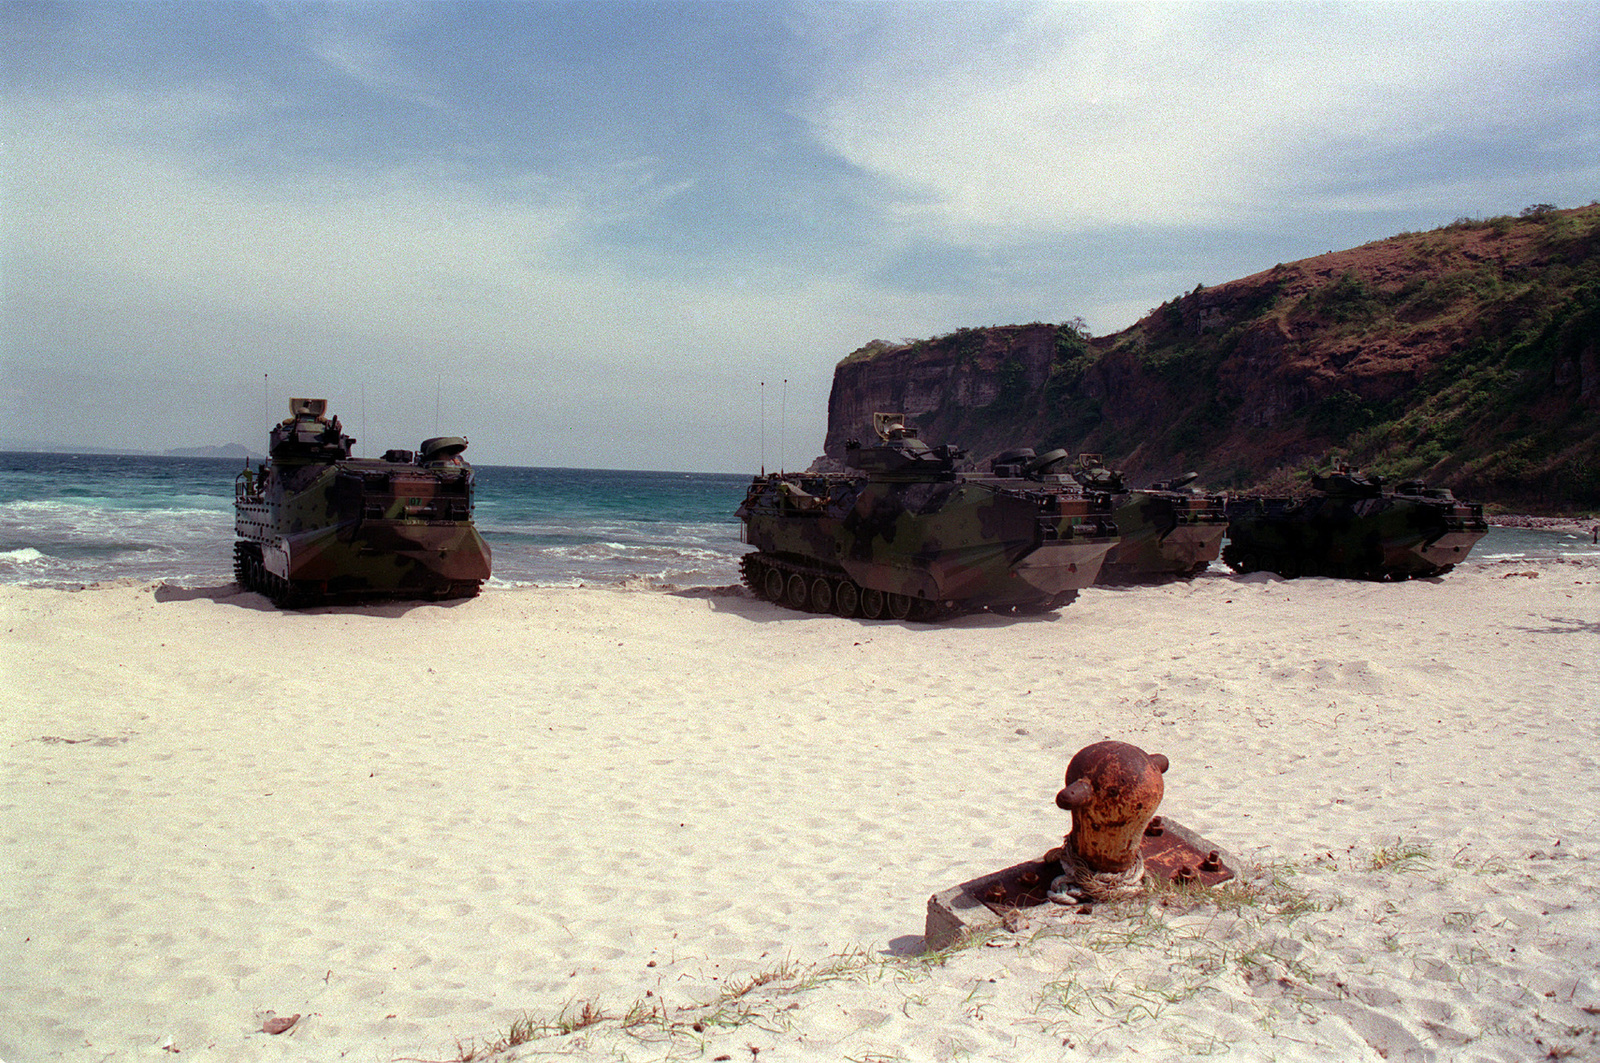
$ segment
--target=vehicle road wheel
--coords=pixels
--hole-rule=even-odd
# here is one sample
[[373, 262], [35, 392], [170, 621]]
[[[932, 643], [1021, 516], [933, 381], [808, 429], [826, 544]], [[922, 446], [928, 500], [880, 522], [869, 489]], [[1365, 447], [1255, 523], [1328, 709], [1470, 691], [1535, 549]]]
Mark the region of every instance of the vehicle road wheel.
[[849, 580], [841, 580], [834, 591], [833, 598], [834, 612], [841, 617], [849, 618], [855, 616], [860, 600], [860, 594], [855, 584]]
[[870, 588], [864, 588], [860, 595], [860, 604], [862, 615], [869, 619], [881, 619], [885, 614], [885, 608], [886, 604], [883, 592]]
[[805, 609], [807, 605], [808, 593], [809, 589], [805, 579], [802, 575], [795, 573], [788, 578], [785, 595], [785, 603], [796, 609]]
[[890, 616], [896, 620], [906, 620], [910, 615], [913, 608], [913, 600], [907, 595], [896, 593], [890, 593], [887, 597], [887, 608]]
[[778, 569], [774, 567], [767, 569], [763, 582], [764, 593], [767, 600], [777, 603], [782, 602], [784, 591], [784, 574]]
[[826, 578], [818, 577], [812, 583], [810, 589], [810, 608], [814, 611], [820, 613], [827, 613], [832, 611], [834, 602], [834, 593], [832, 585]]
[[266, 594], [278, 608], [294, 608], [297, 603], [297, 597], [291, 584], [281, 577], [268, 573], [265, 578]]

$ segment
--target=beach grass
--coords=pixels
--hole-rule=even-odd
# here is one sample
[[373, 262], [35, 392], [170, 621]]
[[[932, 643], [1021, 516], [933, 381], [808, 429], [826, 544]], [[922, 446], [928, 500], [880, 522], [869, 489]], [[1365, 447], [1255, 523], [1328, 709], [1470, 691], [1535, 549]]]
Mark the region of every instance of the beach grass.
[[[1141, 897], [1096, 906], [1090, 916], [1069, 915], [1074, 909], [1048, 906], [1015, 933], [998, 926], [972, 935], [946, 949], [903, 956], [851, 948], [812, 963], [789, 958], [728, 981], [702, 1002], [670, 1009], [658, 998], [638, 999], [618, 1010], [593, 1001], [569, 1002], [553, 1014], [522, 1016], [500, 1037], [460, 1046], [453, 1063], [480, 1063], [530, 1043], [565, 1038], [602, 1026], [624, 1033], [639, 1046], [674, 1054], [703, 1048], [710, 1033], [746, 1027], [776, 1034], [788, 1029], [804, 995], [833, 983], [867, 984], [889, 981], [901, 986], [903, 1012], [928, 1005], [932, 987], [915, 989], [963, 955], [996, 946], [1036, 949], [1046, 941], [1064, 942], [1105, 962], [1082, 963], [1060, 977], [1040, 982], [1030, 1010], [1042, 1027], [1068, 1029], [1071, 1016], [1090, 1015], [1125, 1025], [1158, 1022], [1175, 1006], [1209, 990], [1218, 979], [1233, 973], [1247, 980], [1292, 979], [1310, 983], [1317, 975], [1296, 958], [1301, 949], [1285, 931], [1306, 914], [1335, 910], [1340, 901], [1314, 895], [1293, 883], [1296, 867], [1284, 861], [1257, 869], [1253, 876], [1212, 887], [1179, 883], [1153, 883]], [[1215, 1034], [1191, 1029], [1195, 1054], [1221, 1053], [1227, 1046]], [[1172, 961], [1153, 973], [1143, 964], [1116, 961], [1138, 952], [1158, 952]], [[984, 985], [972, 984], [962, 1002], [974, 1018], [984, 1014]], [[840, 1058], [883, 1061], [904, 1058], [889, 1051]], [[613, 1046], [623, 1060], [633, 1058], [622, 1046]]]
[[[1441, 910], [1439, 926], [1458, 937], [1447, 948], [1398, 929], [1377, 936], [1390, 960], [1370, 961], [1336, 946], [1348, 901], [1337, 892], [1308, 884], [1311, 874], [1331, 866], [1324, 856], [1299, 862], [1277, 858], [1217, 887], [1157, 881], [1137, 898], [1095, 905], [1087, 914], [1072, 906], [1031, 908], [1011, 924], [979, 932], [944, 950], [906, 956], [851, 948], [810, 963], [790, 956], [730, 980], [700, 1002], [671, 1007], [655, 996], [613, 1010], [595, 1001], [571, 1001], [554, 1014], [523, 1016], [498, 1038], [462, 1048], [454, 1063], [521, 1057], [511, 1051], [541, 1042], [558, 1055], [584, 1047], [572, 1038], [603, 1031], [618, 1034], [605, 1040], [606, 1057], [622, 1060], [700, 1058], [717, 1035], [741, 1029], [778, 1036], [791, 1031], [808, 995], [831, 985], [892, 983], [899, 988], [899, 1009], [908, 1020], [934, 1008], [954, 982], [962, 988], [956, 1008], [970, 1022], [982, 1024], [996, 1011], [996, 983], [971, 973], [988, 951], [1002, 948], [1054, 973], [1039, 976], [1027, 993], [1024, 1023], [1070, 1044], [1089, 1045], [1113, 1031], [1146, 1030], [1186, 1057], [1227, 1056], [1240, 1035], [1194, 1022], [1190, 1013], [1207, 1002], [1246, 996], [1259, 1001], [1241, 1020], [1272, 1037], [1345, 997], [1347, 983], [1372, 976], [1379, 963], [1401, 963], [1421, 977], [1468, 986], [1476, 966], [1492, 959], [1485, 950], [1462, 940], [1484, 913], [1467, 905]], [[1338, 860], [1341, 876], [1378, 876], [1422, 872], [1432, 867], [1433, 846], [1404, 839]], [[1449, 868], [1470, 878], [1504, 871], [1503, 861], [1456, 853]], [[907, 1058], [888, 1046], [841, 1053], [841, 1059], [880, 1063]], [[1400, 909], [1392, 899], [1368, 916], [1380, 923]]]

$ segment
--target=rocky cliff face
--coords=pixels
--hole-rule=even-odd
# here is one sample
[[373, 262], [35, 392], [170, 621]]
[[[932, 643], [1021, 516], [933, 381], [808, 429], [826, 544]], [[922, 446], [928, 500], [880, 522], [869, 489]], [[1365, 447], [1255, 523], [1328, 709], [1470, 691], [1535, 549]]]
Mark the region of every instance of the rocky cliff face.
[[1171, 300], [1122, 333], [1090, 340], [1075, 327], [1040, 324], [966, 330], [914, 344], [871, 344], [839, 363], [830, 397], [826, 455], [837, 460], [848, 438], [870, 438], [873, 411], [904, 411], [930, 443], [957, 442], [979, 463], [1013, 445], [1100, 452], [1140, 481], [1197, 469], [1213, 487], [1290, 486], [1298, 475], [1337, 456], [1390, 476], [1420, 476], [1476, 496], [1547, 508], [1600, 505], [1600, 206], [1452, 225], [1297, 262]]
[[[1036, 324], [984, 329], [964, 329], [938, 341], [893, 347], [870, 348], [842, 361], [836, 369], [829, 401], [829, 424], [824, 453], [838, 458], [848, 438], [871, 439], [873, 412], [904, 412], [925, 438], [975, 426], [975, 412], [1010, 405], [1046, 386], [1057, 354], [1058, 325]], [[975, 439], [963, 444], [973, 448], [980, 443]]]

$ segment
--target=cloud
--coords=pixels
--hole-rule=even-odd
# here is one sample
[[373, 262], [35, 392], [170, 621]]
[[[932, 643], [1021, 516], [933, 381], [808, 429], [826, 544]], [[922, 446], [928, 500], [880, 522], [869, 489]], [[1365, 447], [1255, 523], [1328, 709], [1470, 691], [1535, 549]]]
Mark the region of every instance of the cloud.
[[[793, 438], [821, 440], [831, 362], [868, 328], [871, 312], [847, 269], [811, 274], [775, 257], [747, 259], [718, 268], [638, 271], [595, 233], [645, 219], [683, 193], [648, 156], [593, 159], [580, 179], [472, 180], [450, 166], [357, 167], [298, 157], [293, 171], [253, 175], [217, 161], [214, 130], [282, 107], [242, 91], [104, 89], [80, 85], [69, 95], [18, 92], [10, 99], [8, 200], [28, 222], [5, 226], [9, 384], [25, 381], [30, 394], [72, 393], [66, 406], [12, 393], [7, 428], [13, 438], [62, 433], [77, 441], [155, 447], [178, 445], [128, 397], [142, 390], [183, 395], [206, 439], [256, 440], [261, 373], [293, 390], [309, 388], [352, 406], [357, 390], [407, 423], [430, 423], [436, 389], [469, 414], [482, 461], [726, 469], [746, 464], [740, 433], [763, 378], [794, 380]], [[373, 438], [398, 436], [375, 418]]]
[[429, 84], [430, 79], [405, 58], [404, 40], [429, 23], [427, 8], [418, 5], [390, 2], [383, 5], [381, 20], [368, 17], [361, 9], [317, 8], [287, 23], [297, 27], [308, 51], [339, 75], [347, 77], [372, 94], [437, 110], [445, 110], [441, 87]]
[[[1595, 129], [1600, 30], [1593, 5], [1103, 5], [954, 5], [890, 6], [870, 31], [853, 21], [839, 33], [829, 13], [802, 27], [819, 64], [816, 90], [803, 109], [817, 136], [851, 163], [891, 181], [902, 192], [898, 208], [907, 227], [937, 229], [955, 241], [1005, 240], [1025, 231], [1069, 233], [1097, 229], [1251, 225], [1295, 213], [1387, 209], [1397, 200], [1435, 205], [1459, 193], [1459, 182], [1436, 168], [1463, 144], [1490, 140], [1472, 161], [1478, 179], [1491, 181], [1502, 167], [1492, 143], [1508, 130], [1532, 131], [1552, 146], [1575, 128]], [[1562, 158], [1554, 150], [1543, 153], [1547, 179], [1567, 190], [1584, 187], [1597, 173], [1593, 155]], [[1399, 158], [1411, 164], [1366, 198], [1355, 194], [1356, 178], [1373, 161]]]
[[363, 314], [373, 322], [409, 318], [429, 303], [472, 298], [487, 322], [504, 328], [504, 298], [536, 282], [547, 252], [576, 224], [568, 204], [491, 200], [472, 187], [414, 172], [300, 174], [293, 183], [243, 182], [184, 152], [198, 125], [245, 104], [203, 95], [151, 94], [76, 99], [62, 109], [41, 98], [12, 100], [13, 195], [30, 206], [33, 224], [9, 229], [9, 252], [28, 262], [54, 262], [101, 275], [106, 282], [141, 286], [156, 295], [255, 312], [291, 305], [303, 313]]

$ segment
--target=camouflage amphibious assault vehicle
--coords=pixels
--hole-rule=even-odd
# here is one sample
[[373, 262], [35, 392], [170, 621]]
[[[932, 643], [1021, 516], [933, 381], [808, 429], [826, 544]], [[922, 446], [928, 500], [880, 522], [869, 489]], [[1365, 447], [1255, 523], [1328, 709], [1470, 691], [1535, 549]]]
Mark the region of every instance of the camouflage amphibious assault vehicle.
[[880, 442], [872, 447], [848, 446], [844, 474], [768, 474], [755, 477], [737, 513], [743, 524], [743, 540], [757, 548], [742, 558], [743, 582], [758, 596], [792, 608], [854, 617], [932, 620], [964, 611], [1046, 612], [1069, 603], [1093, 581], [1116, 536], [1108, 494], [1086, 490], [1060, 470], [1067, 455], [1059, 451], [982, 474], [955, 471], [961, 451], [952, 446], [929, 447], [896, 415], [874, 415]]
[[265, 594], [281, 607], [302, 606], [336, 598], [454, 598], [474, 596], [490, 573], [490, 551], [472, 523], [474, 475], [461, 455], [468, 442], [459, 436], [424, 440], [419, 454], [391, 449], [380, 460], [351, 457], [352, 438], [343, 434], [338, 418], [326, 419], [323, 399], [290, 399], [291, 416], [270, 431], [270, 460], [253, 472], [247, 465], [236, 481], [235, 573], [240, 586]]
[[1446, 489], [1427, 488], [1421, 481], [1405, 481], [1386, 491], [1382, 479], [1343, 469], [1313, 477], [1314, 494], [1304, 499], [1245, 496], [1228, 500], [1228, 542], [1222, 559], [1237, 572], [1271, 571], [1290, 579], [1303, 574], [1379, 580], [1397, 580], [1448, 573], [1487, 531], [1481, 505], [1459, 501]]
[[1082, 453], [1073, 475], [1088, 489], [1111, 493], [1120, 540], [1109, 554], [1096, 582], [1104, 585], [1194, 577], [1220, 556], [1227, 520], [1223, 495], [1202, 493], [1189, 487], [1198, 476], [1193, 472], [1137, 490], [1126, 487], [1122, 473], [1104, 468], [1100, 454]]

